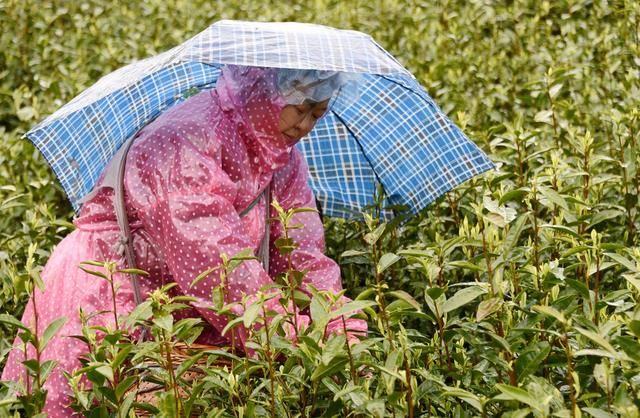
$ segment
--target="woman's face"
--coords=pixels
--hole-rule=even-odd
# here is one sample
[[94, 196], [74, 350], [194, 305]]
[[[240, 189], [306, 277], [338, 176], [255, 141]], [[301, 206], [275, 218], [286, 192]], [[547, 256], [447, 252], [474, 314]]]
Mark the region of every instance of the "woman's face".
[[285, 136], [288, 145], [293, 145], [312, 130], [316, 123], [326, 112], [329, 100], [321, 102], [296, 105], [288, 105], [284, 107], [281, 113], [279, 123], [279, 131]]

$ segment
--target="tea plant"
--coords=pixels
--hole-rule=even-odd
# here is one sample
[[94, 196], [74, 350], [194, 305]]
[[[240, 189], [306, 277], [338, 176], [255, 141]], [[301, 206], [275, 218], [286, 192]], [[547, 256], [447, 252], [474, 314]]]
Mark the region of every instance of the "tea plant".
[[42, 412], [46, 399], [47, 391], [43, 385], [57, 364], [57, 360], [43, 360], [42, 354], [49, 343], [63, 326], [67, 319], [63, 317], [56, 319], [49, 324], [42, 324], [37, 310], [36, 297], [36, 289], [43, 290], [44, 285], [38, 273], [33, 264], [36, 247], [34, 243], [29, 247], [26, 268], [28, 276], [25, 292], [31, 297], [32, 305], [32, 313], [28, 324], [24, 324], [9, 314], [0, 314], [0, 322], [18, 330], [19, 348], [23, 357], [24, 373], [20, 380], [12, 385], [16, 398], [9, 397], [3, 402], [7, 405], [20, 404], [27, 415], [35, 417], [47, 416]]

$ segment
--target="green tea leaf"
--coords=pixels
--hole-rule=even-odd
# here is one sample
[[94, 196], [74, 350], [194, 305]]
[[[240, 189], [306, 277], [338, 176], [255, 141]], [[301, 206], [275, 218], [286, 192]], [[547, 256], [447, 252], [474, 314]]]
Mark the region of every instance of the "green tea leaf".
[[583, 350], [578, 350], [573, 353], [575, 357], [587, 356], [604, 357], [614, 359], [620, 359], [620, 356], [614, 353], [605, 350], [599, 349], [581, 349]]
[[618, 336], [615, 340], [616, 344], [620, 346], [625, 353], [632, 359], [640, 364], [640, 344], [632, 338], [627, 336]]
[[248, 328], [255, 322], [257, 318], [260, 313], [262, 306], [258, 303], [251, 303], [246, 309], [242, 317], [243, 325]]
[[545, 123], [551, 125], [553, 124], [553, 111], [551, 110], [542, 110], [544, 111], [540, 111], [535, 114], [534, 119], [536, 122]]
[[544, 228], [551, 229], [559, 231], [567, 234], [570, 235], [578, 240], [582, 239], [581, 238], [580, 234], [576, 231], [573, 229], [563, 225], [558, 225], [544, 224], [539, 227]]
[[365, 251], [353, 250], [346, 250], [348, 251], [344, 251], [340, 256], [343, 258], [357, 256], [365, 255], [369, 254], [369, 253]]
[[584, 329], [580, 327], [575, 327], [575, 330], [597, 344], [601, 347], [613, 354], [617, 353], [615, 349], [608, 341], [606, 341], [603, 337], [596, 333], [592, 331]]
[[540, 341], [527, 346], [520, 354], [515, 364], [516, 372], [517, 370], [518, 381], [524, 381], [526, 377], [538, 371], [542, 363], [551, 352], [551, 347], [549, 343], [545, 341]]
[[435, 301], [437, 299], [443, 294], [444, 294], [444, 289], [443, 289], [439, 287], [431, 287], [426, 290], [426, 294], [432, 299]]
[[275, 242], [276, 249], [277, 248], [280, 252], [280, 253], [284, 255], [291, 254], [297, 247], [296, 243], [290, 238], [278, 238]]
[[595, 227], [594, 226], [603, 222], [608, 221], [623, 215], [624, 211], [619, 210], [608, 209], [610, 210], [604, 210], [596, 212], [592, 215], [591, 220], [589, 228]]
[[604, 255], [612, 259], [618, 263], [619, 265], [623, 266], [630, 271], [635, 273], [639, 272], [636, 263], [619, 254], [613, 253], [604, 253]]
[[382, 273], [392, 265], [394, 264], [402, 258], [398, 256], [395, 254], [391, 253], [387, 253], [383, 255], [382, 256], [379, 261], [376, 268], [378, 274]]
[[605, 411], [601, 409], [589, 407], [585, 407], [581, 409], [595, 418], [616, 418], [616, 416]]
[[381, 237], [385, 231], [386, 226], [387, 225], [383, 223], [378, 226], [375, 230], [371, 232], [366, 234], [364, 237], [365, 242], [370, 245], [374, 245]]
[[443, 313], [447, 313], [452, 311], [469, 303], [475, 299], [479, 296], [486, 293], [486, 291], [483, 287], [477, 286], [470, 286], [459, 291], [450, 298], [445, 301], [442, 306]]
[[129, 376], [125, 378], [120, 382], [119, 383], [115, 390], [115, 394], [117, 399], [122, 399], [123, 395], [127, 392], [138, 379], [138, 376], [134, 375], [135, 376]]
[[114, 375], [113, 377], [113, 372], [110, 366], [105, 364], [106, 365], [98, 365], [94, 370], [98, 373], [105, 377], [110, 381], [113, 381]]
[[535, 311], [554, 318], [558, 321], [563, 324], [567, 324], [567, 320], [563, 314], [554, 308], [550, 306], [535, 305], [531, 308]]
[[530, 396], [528, 392], [524, 389], [504, 384], [496, 384], [496, 388], [502, 392], [502, 394], [495, 397], [494, 399], [509, 400], [514, 400], [525, 404], [529, 406], [538, 411], [540, 411], [539, 401]]
[[623, 274], [624, 279], [627, 281], [636, 288], [637, 291], [640, 291], [640, 280], [629, 274]]
[[112, 367], [115, 369], [119, 368], [121, 364], [122, 364], [134, 347], [133, 345], [125, 345], [125, 346], [119, 349], [117, 353], [114, 357], [112, 363]]
[[123, 273], [136, 275], [141, 276], [149, 276], [149, 273], [143, 270], [134, 268], [125, 268], [127, 269], [118, 270], [118, 272]]
[[68, 319], [66, 317], [62, 317], [58, 318], [50, 323], [43, 333], [42, 337], [40, 341], [40, 350], [44, 350], [45, 348], [51, 340], [58, 332], [64, 325]]
[[42, 382], [45, 382], [52, 371], [54, 370], [58, 363], [58, 361], [54, 360], [47, 360], [49, 361], [44, 361], [40, 366], [40, 378]]
[[10, 315], [6, 314], [0, 314], [0, 322], [30, 332], [29, 328], [27, 327], [20, 321], [14, 317]]
[[555, 99], [559, 93], [563, 86], [562, 82], [554, 85], [549, 88], [548, 93], [551, 98], [551, 99]]
[[228, 332], [237, 326], [243, 323], [243, 317], [237, 317], [227, 323], [223, 329], [221, 333], [224, 336], [228, 336], [232, 335]]
[[331, 320], [343, 316], [349, 316], [356, 312], [361, 311], [368, 307], [376, 305], [376, 302], [372, 301], [362, 300], [355, 300], [349, 302], [345, 304], [339, 308], [331, 312], [328, 317], [330, 321]]
[[170, 332], [173, 330], [173, 316], [169, 314], [163, 314], [153, 319], [153, 323], [160, 328]]
[[108, 276], [103, 273], [99, 271], [88, 269], [82, 266], [79, 266], [79, 268], [89, 275], [95, 276], [103, 279], [109, 281], [111, 280]]
[[566, 201], [563, 196], [554, 190], [550, 188], [544, 187], [539, 187], [538, 189], [544, 198], [555, 205], [560, 207], [568, 212], [570, 210]]
[[346, 356], [345, 343], [346, 345], [346, 338], [342, 335], [334, 335], [329, 338], [327, 342], [323, 348], [321, 357], [321, 361], [324, 366], [329, 366], [334, 359], [339, 356]]
[[328, 376], [332, 376], [341, 371], [344, 370], [345, 366], [348, 361], [346, 357], [333, 358], [335, 359], [328, 365], [322, 364], [322, 363], [318, 365], [310, 377], [311, 381], [316, 381], [320, 380], [324, 377]]
[[636, 337], [640, 338], [640, 320], [631, 320], [628, 325], [631, 331]]
[[421, 306], [411, 295], [406, 292], [402, 290], [397, 290], [395, 291], [391, 291], [386, 293], [386, 295], [400, 299], [406, 302], [418, 311], [422, 310], [421, 309]]
[[447, 262], [448, 266], [467, 269], [473, 271], [482, 272], [486, 270], [486, 267], [483, 265], [477, 265], [467, 261], [458, 260], [460, 261], [453, 261]]
[[484, 300], [479, 304], [476, 313], [476, 321], [479, 322], [490, 316], [501, 308], [503, 302], [501, 298], [489, 298], [491, 299]]
[[326, 309], [325, 304], [321, 303], [320, 296], [312, 297], [310, 305], [310, 312], [312, 321], [322, 328], [328, 323], [329, 319], [329, 314]]
[[458, 388], [446, 388], [448, 389], [441, 394], [444, 396], [452, 396], [460, 399], [466, 402], [478, 411], [482, 413], [483, 409], [478, 397], [472, 393], [462, 389]]

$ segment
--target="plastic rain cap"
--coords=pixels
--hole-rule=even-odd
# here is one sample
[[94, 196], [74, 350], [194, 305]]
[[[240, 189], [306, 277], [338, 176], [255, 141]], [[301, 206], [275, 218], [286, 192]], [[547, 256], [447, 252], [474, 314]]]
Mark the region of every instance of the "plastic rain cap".
[[361, 78], [361, 74], [332, 71], [285, 69], [278, 69], [277, 80], [278, 87], [287, 104], [298, 105], [307, 102], [311, 102], [315, 103], [324, 101], [333, 97], [337, 91], [350, 101], [355, 101], [358, 97], [358, 80]]

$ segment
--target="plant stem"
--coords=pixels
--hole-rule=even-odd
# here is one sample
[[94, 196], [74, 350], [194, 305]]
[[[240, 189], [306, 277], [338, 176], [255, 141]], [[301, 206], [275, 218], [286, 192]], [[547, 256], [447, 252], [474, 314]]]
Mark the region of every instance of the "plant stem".
[[[288, 265], [288, 270], [286, 275], [290, 293], [293, 312], [294, 333], [297, 340], [297, 333], [299, 332], [298, 319], [298, 314], [297, 307], [295, 299], [295, 292], [297, 289], [297, 287], [293, 273], [294, 269], [293, 268], [292, 253], [290, 252], [287, 257]], [[285, 239], [289, 240], [288, 239], [288, 231], [285, 227]]]
[[593, 317], [594, 325], [598, 326], [599, 318], [597, 310], [597, 306], [599, 301], [599, 291], [601, 275], [600, 268], [600, 256], [599, 251], [600, 250], [596, 249], [596, 268], [594, 288], [594, 296]]
[[516, 136], [515, 141], [514, 141], [516, 146], [517, 156], [518, 181], [518, 186], [520, 187], [524, 186], [525, 183], [523, 169], [523, 151], [521, 147], [520, 138], [519, 136]]
[[34, 340], [33, 344], [35, 349], [36, 360], [35, 381], [35, 388], [37, 391], [41, 390], [42, 383], [40, 379], [41, 375], [41, 354], [40, 339], [38, 334], [39, 328], [39, 316], [37, 310], [36, 297], [36, 293], [35, 284], [33, 284], [32, 300], [34, 320]]
[[[625, 206], [627, 222], [628, 233], [627, 243], [632, 246], [634, 239], [636, 230], [634, 221], [633, 216], [631, 212], [632, 208], [631, 205], [627, 204], [627, 197], [630, 193], [628, 185], [628, 179], [624, 153], [625, 147], [622, 139], [620, 135], [615, 135], [618, 139], [619, 148], [618, 146], [619, 156], [618, 156], [621, 167], [622, 179], [622, 192], [625, 202]], [[633, 141], [631, 145], [633, 148]]]
[[[517, 386], [517, 372], [512, 364], [508, 372], [509, 375], [510, 385]], [[497, 334], [502, 338], [504, 338], [505, 334], [502, 322], [498, 321], [496, 329]], [[513, 354], [505, 349], [504, 354], [507, 361], [509, 363], [513, 363]]]
[[110, 268], [108, 268], [106, 274], [107, 272], [107, 279], [110, 285], [112, 299], [113, 313], [115, 327], [116, 331], [120, 329], [119, 326], [118, 316], [117, 312], [116, 295], [116, 291], [112, 272]]
[[170, 339], [167, 335], [164, 329], [162, 332], [162, 342], [160, 346], [165, 355], [165, 359], [167, 363], [167, 370], [169, 374], [171, 389], [174, 393], [175, 401], [176, 412], [179, 417], [181, 413], [181, 402], [178, 389], [176, 376], [175, 375], [175, 370], [173, 365], [172, 352], [171, 346]]
[[[590, 281], [589, 275], [588, 260], [587, 256], [585, 256], [584, 265], [580, 266], [583, 277], [584, 283], [587, 289], [587, 290], [591, 290]], [[594, 307], [592, 303], [590, 296], [588, 300], [588, 305], [592, 312], [593, 310], [594, 312]]]
[[[442, 346], [444, 347], [447, 364], [448, 371], [453, 371], [449, 350], [444, 337], [444, 322], [441, 316], [438, 311], [437, 306], [434, 301], [435, 310], [438, 329], [438, 333]], [[442, 358], [441, 360], [441, 366], [442, 364]]]
[[[228, 272], [227, 269], [223, 269], [220, 275], [220, 285], [222, 290], [222, 294], [223, 304], [229, 303], [228, 298], [228, 292], [226, 280]], [[231, 334], [231, 350], [232, 354], [236, 354], [236, 342], [235, 327], [230, 330]], [[232, 362], [236, 360], [232, 360]]]
[[357, 376], [354, 362], [348, 339], [347, 328], [345, 319], [343, 314], [341, 317], [344, 335], [346, 340], [346, 348], [348, 356], [350, 367], [351, 377], [354, 385], [358, 384]]
[[554, 137], [557, 150], [558, 149], [562, 148], [561, 147], [560, 141], [558, 133], [558, 124], [553, 98], [551, 97], [550, 90], [548, 83], [547, 84], [547, 96], [549, 100], [551, 110], [552, 114], [552, 118], [554, 131]]
[[571, 417], [574, 418], [576, 417], [576, 412], [577, 406], [575, 390], [573, 378], [573, 364], [571, 348], [569, 342], [568, 335], [565, 333], [562, 338], [562, 341], [565, 348], [565, 352], [567, 360], [567, 373], [566, 380], [570, 390], [571, 410]]
[[[589, 146], [585, 146], [583, 157], [583, 163], [582, 170], [584, 174], [582, 176], [582, 198], [586, 203], [589, 196], [590, 178], [589, 169], [590, 171], [589, 162]], [[584, 221], [580, 225], [579, 230], [580, 234], [584, 233], [586, 229], [586, 225]]]
[[262, 306], [263, 316], [264, 330], [265, 328], [266, 346], [265, 353], [267, 358], [269, 373], [270, 382], [271, 408], [271, 417], [276, 418], [275, 390], [275, 376], [274, 372], [270, 341], [269, 331], [266, 310], [264, 304]]
[[455, 224], [458, 229], [460, 228], [461, 222], [458, 212], [457, 204], [456, 199], [451, 195], [454, 193], [453, 191], [446, 194], [450, 210], [451, 210], [454, 221]]
[[[29, 377], [29, 371], [27, 367], [24, 367], [25, 380], [26, 384], [27, 391], [26, 392], [27, 395], [31, 395], [32, 391], [31, 383], [31, 379]], [[23, 343], [23, 360], [26, 361], [28, 360], [28, 347], [27, 342]]]
[[488, 246], [486, 240], [485, 231], [483, 226], [481, 237], [482, 237], [482, 248], [485, 261], [487, 269], [488, 281], [490, 287], [490, 291], [491, 295], [495, 295], [495, 290], [493, 284], [493, 272], [491, 262], [491, 258], [488, 250]]
[[409, 365], [405, 355], [404, 364], [405, 372], [406, 386], [407, 388], [406, 397], [408, 412], [408, 417], [413, 418], [414, 414], [413, 395], [411, 381], [411, 373]]
[[380, 314], [386, 336], [389, 341], [391, 347], [394, 348], [395, 346], [393, 339], [393, 335], [391, 331], [388, 319], [384, 294], [382, 290], [383, 287], [381, 274], [378, 271], [377, 267], [379, 259], [378, 251], [377, 247], [377, 243], [372, 244], [372, 253], [373, 261], [375, 272], [376, 286], [376, 290], [378, 302], [380, 306]]
[[318, 383], [317, 381], [312, 384], [312, 392], [311, 399], [310, 412], [309, 416], [315, 416], [314, 413], [318, 387]]
[[534, 264], [536, 275], [535, 277], [536, 281], [536, 287], [539, 292], [541, 289], [540, 265], [539, 254], [539, 235], [538, 218], [537, 220], [538, 212], [537, 189], [534, 183], [533, 189], [532, 187], [533, 196], [531, 200], [532, 217], [533, 225], [533, 250]]
[[514, 262], [511, 262], [510, 265], [513, 287], [513, 297], [514, 299], [519, 295], [520, 291], [520, 280], [519, 275]]

